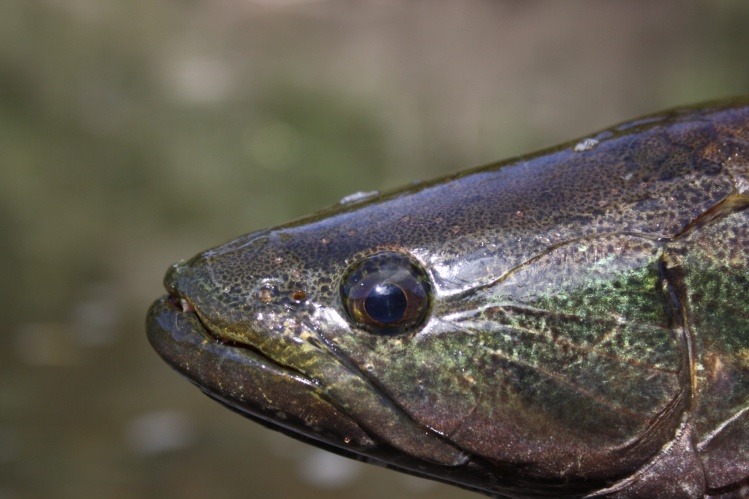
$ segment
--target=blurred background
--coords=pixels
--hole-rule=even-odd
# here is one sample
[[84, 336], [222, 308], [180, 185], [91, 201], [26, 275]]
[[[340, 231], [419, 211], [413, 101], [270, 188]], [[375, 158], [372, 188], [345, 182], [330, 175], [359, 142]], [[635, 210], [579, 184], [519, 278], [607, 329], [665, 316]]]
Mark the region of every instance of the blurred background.
[[143, 320], [149, 303], [162, 294], [161, 279], [169, 264], [247, 232], [282, 222], [333, 203], [351, 192], [384, 189], [549, 146], [661, 108], [749, 93], [749, 3], [739, 0], [632, 2], [567, 1], [352, 0], [3, 0], [0, 4], [0, 476], [0, 498], [250, 498], [470, 498], [475, 494], [327, 455], [255, 425], [217, 405], [169, 369], [148, 346]]

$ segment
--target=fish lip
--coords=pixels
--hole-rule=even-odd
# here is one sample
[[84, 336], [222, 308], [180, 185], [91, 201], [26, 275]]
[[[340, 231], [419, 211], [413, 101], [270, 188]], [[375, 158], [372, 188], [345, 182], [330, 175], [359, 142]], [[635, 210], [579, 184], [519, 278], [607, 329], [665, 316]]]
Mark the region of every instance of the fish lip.
[[169, 309], [174, 313], [193, 318], [193, 326], [200, 326], [199, 332], [205, 336], [222, 343], [228, 343], [214, 333], [205, 321], [192, 300], [184, 294], [172, 287], [167, 287], [168, 294], [164, 296], [158, 301], [162, 301], [167, 309]]
[[307, 377], [278, 363], [251, 346], [230, 343], [215, 337], [200, 318], [197, 310], [183, 311], [182, 300], [191, 301], [176, 291], [171, 291], [154, 302], [149, 309], [146, 322], [148, 339], [152, 347], [167, 364], [211, 398], [250, 419], [298, 439], [320, 442], [322, 447], [361, 454], [374, 445], [373, 440], [358, 422], [342, 411], [335, 401], [328, 396], [320, 385]]
[[204, 319], [192, 300], [176, 290], [168, 289], [169, 293], [156, 300], [149, 309], [147, 319], [147, 336], [152, 346], [163, 360], [209, 396], [247, 415], [252, 412], [227, 401], [216, 388], [220, 383], [210, 387], [212, 379], [203, 380], [206, 374], [201, 368], [194, 372], [190, 366], [200, 362], [206, 362], [206, 367], [211, 365], [205, 361], [206, 356], [213, 356], [215, 366], [221, 364], [221, 358], [231, 357], [234, 363], [253, 366], [252, 368], [272, 372], [274, 376], [287, 378], [311, 387], [318, 385], [306, 375], [288, 366], [279, 363], [251, 344], [241, 343], [223, 338], [215, 332]]
[[212, 336], [210, 329], [202, 318], [197, 308], [192, 300], [184, 294], [180, 292], [174, 287], [167, 287], [168, 294], [162, 297], [161, 299], [168, 308], [179, 314], [192, 315], [196, 318], [206, 333], [210, 334]]
[[277, 373], [282, 373], [308, 384], [317, 384], [304, 374], [288, 366], [279, 363], [252, 344], [239, 342], [223, 337], [212, 328], [199, 309], [190, 298], [175, 289], [168, 289], [168, 293], [155, 301], [149, 310], [147, 320], [148, 337], [153, 347], [166, 362], [189, 378], [192, 377], [183, 371], [178, 359], [169, 357], [162, 341], [158, 343], [156, 339], [157, 334], [168, 336], [183, 349], [188, 348], [197, 350], [210, 349], [213, 353], [221, 350], [236, 357], [246, 357], [255, 363], [259, 363]]
[[262, 358], [277, 369], [285, 371], [297, 378], [300, 378], [310, 383], [314, 382], [308, 376], [293, 367], [279, 363], [273, 358], [264, 353], [261, 349], [250, 343], [246, 343], [226, 338], [216, 330], [204, 316], [191, 298], [173, 287], [167, 287], [168, 294], [162, 298], [168, 308], [179, 314], [194, 318], [193, 325], [201, 325], [200, 333], [207, 339], [211, 339], [216, 343], [230, 349], [246, 350], [254, 355]]

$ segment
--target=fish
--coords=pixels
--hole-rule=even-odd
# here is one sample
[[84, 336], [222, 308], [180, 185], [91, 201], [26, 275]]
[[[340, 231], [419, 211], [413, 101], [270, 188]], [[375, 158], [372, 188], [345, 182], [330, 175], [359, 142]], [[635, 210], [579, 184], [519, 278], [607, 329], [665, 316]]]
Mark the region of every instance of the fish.
[[303, 219], [248, 234], [169, 267], [164, 280], [167, 293], [152, 304], [147, 315], [147, 337], [164, 361], [213, 399], [260, 424], [332, 452], [496, 497], [747, 497], [749, 491], [749, 209], [749, 97], [669, 110], [630, 121], [550, 149], [383, 193], [359, 193]]

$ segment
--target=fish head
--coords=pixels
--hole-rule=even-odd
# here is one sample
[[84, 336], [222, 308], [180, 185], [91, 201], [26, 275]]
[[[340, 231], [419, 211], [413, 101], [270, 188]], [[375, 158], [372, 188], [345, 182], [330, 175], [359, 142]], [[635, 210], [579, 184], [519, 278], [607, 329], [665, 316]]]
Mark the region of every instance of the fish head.
[[[580, 491], [601, 485], [590, 462], [612, 463], [589, 451], [606, 441], [608, 450], [626, 448], [654, 415], [650, 408], [645, 416], [627, 411], [622, 400], [607, 401], [588, 386], [590, 370], [600, 377], [612, 374], [599, 364], [607, 352], [595, 352], [587, 338], [572, 338], [594, 319], [559, 312], [542, 300], [564, 289], [568, 296], [587, 294], [586, 282], [606, 282], [615, 291], [614, 276], [635, 275], [628, 284], [645, 288], [647, 297], [656, 289], [658, 248], [654, 242], [626, 236], [567, 244], [551, 243], [530, 257], [513, 252], [513, 242], [480, 235], [458, 219], [418, 212], [418, 206], [434, 205], [417, 197], [442, 198], [444, 186], [410, 192], [405, 207], [400, 196], [339, 210], [242, 237], [170, 267], [164, 281], [169, 294], [156, 302], [149, 313], [149, 340], [167, 362], [213, 398], [258, 422], [330, 450], [473, 488], [484, 488], [487, 476], [495, 477], [493, 490], [541, 490], [574, 462], [581, 463]], [[639, 342], [665, 340], [661, 371], [638, 373], [651, 379], [666, 371], [646, 399], [658, 399], [658, 412], [679, 389], [674, 365], [681, 361], [676, 338], [664, 323], [641, 335]], [[604, 408], [609, 418], [580, 431], [570, 421], [582, 416], [569, 408], [577, 404], [585, 410]], [[594, 358], [572, 381], [568, 372], [553, 373], [556, 365], [582, 363], [591, 352]], [[622, 319], [613, 315], [596, 332], [615, 327]], [[582, 265], [593, 254], [598, 254], [598, 265]], [[601, 416], [592, 412], [584, 417], [595, 422]], [[579, 404], [575, 397], [584, 397], [591, 405]], [[563, 360], [551, 360], [564, 348]], [[626, 358], [616, 365], [632, 367]], [[642, 290], [630, 286], [628, 296]], [[663, 323], [659, 307], [653, 314]]]
[[336, 452], [489, 493], [508, 494], [585, 495], [633, 477], [661, 455], [669, 452], [685, 462], [695, 451], [688, 446], [672, 452], [687, 436], [697, 363], [690, 333], [683, 260], [689, 252], [688, 236], [747, 207], [743, 137], [722, 137], [724, 123], [745, 122], [744, 114], [718, 108], [711, 123], [702, 111], [685, 110], [616, 127], [581, 141], [378, 196], [357, 196], [337, 207], [285, 225], [246, 235], [171, 267], [165, 279], [166, 294], [148, 312], [148, 336], [155, 349], [171, 365], [210, 396], [246, 416], [295, 437]]

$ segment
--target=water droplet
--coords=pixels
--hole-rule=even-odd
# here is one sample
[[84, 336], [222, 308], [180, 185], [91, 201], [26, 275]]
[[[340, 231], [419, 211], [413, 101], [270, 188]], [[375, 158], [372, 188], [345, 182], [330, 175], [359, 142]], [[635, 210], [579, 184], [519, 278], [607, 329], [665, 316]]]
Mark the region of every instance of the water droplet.
[[375, 191], [363, 192], [360, 191], [346, 196], [342, 198], [338, 203], [342, 205], [347, 205], [357, 203], [377, 195], [379, 194], [379, 191]]
[[574, 152], [581, 152], [591, 150], [599, 144], [599, 140], [592, 138], [587, 138], [577, 143], [574, 147]]

